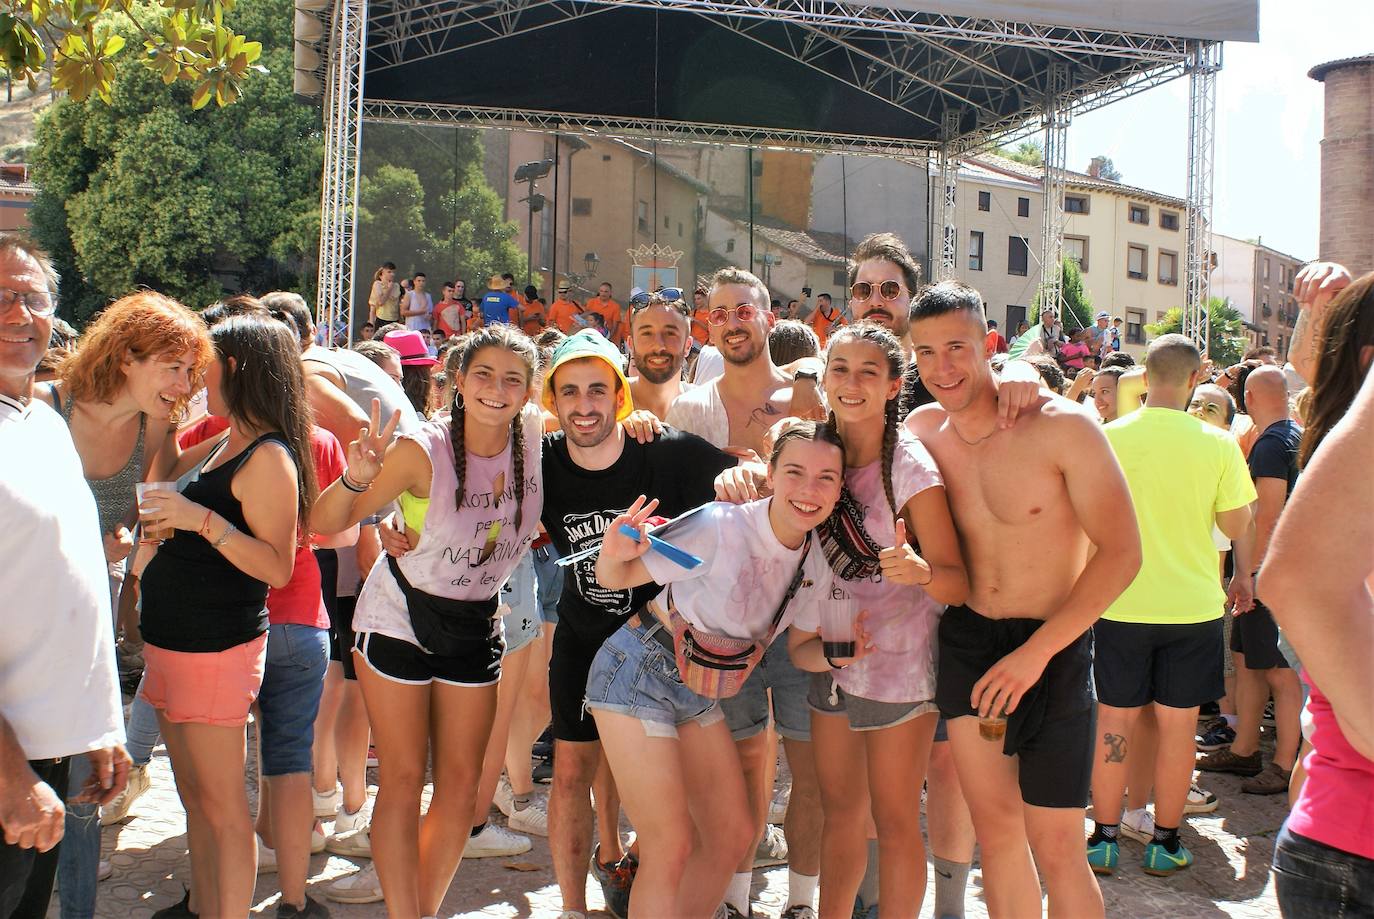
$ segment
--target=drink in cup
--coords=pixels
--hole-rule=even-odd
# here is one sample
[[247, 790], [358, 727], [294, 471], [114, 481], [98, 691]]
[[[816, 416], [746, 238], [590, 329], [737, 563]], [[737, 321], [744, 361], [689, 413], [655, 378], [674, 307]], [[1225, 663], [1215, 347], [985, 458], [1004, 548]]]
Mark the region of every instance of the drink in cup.
[[142, 531], [140, 539], [140, 543], [151, 544], [159, 544], [173, 535], [174, 529], [168, 526], [155, 527], [148, 524], [144, 518], [145, 500], [156, 506], [156, 498], [145, 498], [147, 492], [155, 490], [163, 490], [176, 491], [176, 484], [172, 482], [146, 482], [136, 484], [136, 494], [139, 510]]
[[1000, 741], [1004, 740], [1007, 724], [1007, 719], [1004, 707], [993, 712], [987, 717], [980, 717], [978, 722], [980, 737], [987, 741]]
[[820, 627], [824, 656], [834, 659], [853, 658], [856, 648], [854, 624], [858, 611], [857, 602], [842, 589], [837, 587], [832, 589], [830, 600], [822, 605]]

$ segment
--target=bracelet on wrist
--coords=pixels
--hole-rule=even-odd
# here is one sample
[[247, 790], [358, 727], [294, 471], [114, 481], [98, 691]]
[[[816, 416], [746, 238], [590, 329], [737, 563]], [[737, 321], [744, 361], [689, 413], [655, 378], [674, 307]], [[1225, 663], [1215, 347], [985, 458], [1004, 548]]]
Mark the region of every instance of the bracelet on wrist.
[[363, 493], [370, 489], [372, 482], [363, 483], [356, 481], [345, 469], [340, 478], [345, 488], [355, 493]]
[[828, 655], [825, 655], [825, 659], [828, 665], [833, 669], [844, 669], [847, 665], [838, 664], [837, 662]]
[[203, 537], [208, 536], [208, 529], [213, 512], [211, 509], [207, 509], [207, 512], [201, 525], [196, 532]]
[[232, 522], [228, 522], [224, 533], [216, 540], [211, 544], [214, 548], [219, 549], [223, 547], [231, 535], [238, 530]]

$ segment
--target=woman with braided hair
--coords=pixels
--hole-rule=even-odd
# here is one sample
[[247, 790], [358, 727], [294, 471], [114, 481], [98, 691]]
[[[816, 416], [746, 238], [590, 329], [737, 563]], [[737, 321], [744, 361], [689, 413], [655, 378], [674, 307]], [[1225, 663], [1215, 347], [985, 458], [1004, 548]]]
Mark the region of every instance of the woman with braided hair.
[[821, 853], [821, 917], [849, 916], [865, 870], [865, 838], [870, 815], [878, 833], [879, 897], [884, 914], [919, 914], [926, 878], [918, 790], [923, 785], [936, 723], [934, 654], [936, 630], [944, 605], [963, 603], [968, 583], [941, 476], [932, 457], [903, 427], [902, 389], [906, 369], [902, 343], [889, 329], [869, 321], [839, 329], [830, 339], [823, 382], [831, 411], [830, 424], [838, 430], [845, 449], [845, 494], [818, 533], [836, 579], [834, 597], [864, 611], [873, 649], [861, 660], [839, 667], [825, 655], [814, 609], [799, 614], [790, 632], [790, 649], [797, 667], [813, 672], [810, 695], [812, 733], [825, 820]]
[[[399, 501], [413, 550], [398, 558], [384, 555], [373, 568], [358, 599], [354, 627], [357, 637], [353, 652], [381, 763], [379, 788], [370, 829], [373, 859], [390, 916], [411, 919], [436, 914], [463, 855], [484, 755], [493, 722], [504, 641], [496, 596], [534, 538], [542, 507], [541, 416], [529, 399], [537, 358], [533, 343], [514, 327], [493, 324], [467, 339], [454, 378], [456, 389], [451, 415], [391, 442], [398, 418], [383, 421], [375, 402], [370, 422], [348, 449], [349, 470], [320, 496], [311, 523], [348, 526]], [[432, 748], [434, 792], [424, 826], [418, 822], [428, 749]]]

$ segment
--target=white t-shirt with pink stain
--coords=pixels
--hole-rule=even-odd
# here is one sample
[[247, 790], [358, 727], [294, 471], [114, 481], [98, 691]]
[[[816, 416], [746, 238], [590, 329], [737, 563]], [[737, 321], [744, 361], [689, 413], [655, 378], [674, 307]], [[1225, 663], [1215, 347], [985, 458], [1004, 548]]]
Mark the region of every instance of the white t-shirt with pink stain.
[[[642, 557], [646, 568], [657, 583], [671, 586], [673, 604], [687, 622], [710, 633], [734, 638], [760, 640], [767, 636], [772, 619], [801, 562], [804, 548], [791, 549], [779, 542], [767, 515], [771, 498], [738, 505], [714, 502], [682, 524], [666, 537], [671, 544], [703, 559], [703, 564], [690, 570], [652, 550]], [[814, 534], [807, 535], [812, 544], [804, 565], [802, 580], [777, 629], [779, 634], [793, 618], [828, 594], [832, 574]], [[658, 597], [658, 604], [667, 605], [666, 592]]]
[[[922, 702], [934, 699], [935, 685], [936, 632], [944, 607], [918, 586], [893, 583], [878, 574], [861, 582], [835, 579], [834, 586], [857, 600], [859, 609], [867, 611], [867, 627], [874, 649], [865, 659], [833, 672], [836, 683], [848, 694], [869, 700], [898, 703]], [[845, 485], [864, 509], [864, 530], [880, 548], [890, 548], [895, 541], [895, 521], [883, 487], [882, 460], [857, 468], [845, 468]], [[932, 456], [915, 438], [902, 431], [895, 449], [891, 473], [895, 500], [899, 511], [918, 493], [944, 483]], [[794, 624], [804, 631], [819, 632], [819, 614], [813, 609], [797, 616]]]

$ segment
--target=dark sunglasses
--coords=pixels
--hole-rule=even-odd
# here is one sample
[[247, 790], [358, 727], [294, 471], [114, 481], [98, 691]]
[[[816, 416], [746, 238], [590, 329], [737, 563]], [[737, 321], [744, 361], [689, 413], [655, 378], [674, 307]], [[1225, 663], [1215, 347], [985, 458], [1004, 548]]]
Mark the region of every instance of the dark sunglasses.
[[750, 304], [742, 304], [734, 308], [713, 308], [708, 313], [708, 322], [715, 326], [721, 326], [727, 323], [732, 313], [739, 322], [748, 322], [753, 320], [762, 310]]
[[[899, 281], [889, 280], [880, 283], [876, 288], [878, 295], [884, 300], [890, 301], [896, 299], [907, 291]], [[876, 286], [867, 281], [860, 281], [853, 284], [850, 289], [852, 299], [860, 302], [869, 300], [873, 296]]]
[[670, 303], [684, 300], [684, 293], [682, 289], [677, 287], [667, 287], [654, 292], [641, 291], [630, 298], [629, 305], [634, 309], [640, 309], [656, 302]]

